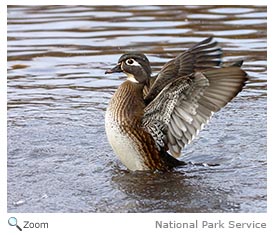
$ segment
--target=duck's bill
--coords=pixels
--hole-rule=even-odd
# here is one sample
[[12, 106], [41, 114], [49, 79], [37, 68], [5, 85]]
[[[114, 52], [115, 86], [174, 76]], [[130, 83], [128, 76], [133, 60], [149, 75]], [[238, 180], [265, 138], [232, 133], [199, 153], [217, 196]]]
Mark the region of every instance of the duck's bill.
[[117, 64], [114, 68], [106, 70], [105, 73], [106, 74], [116, 73], [119, 72], [123, 72], [121, 68], [121, 64]]

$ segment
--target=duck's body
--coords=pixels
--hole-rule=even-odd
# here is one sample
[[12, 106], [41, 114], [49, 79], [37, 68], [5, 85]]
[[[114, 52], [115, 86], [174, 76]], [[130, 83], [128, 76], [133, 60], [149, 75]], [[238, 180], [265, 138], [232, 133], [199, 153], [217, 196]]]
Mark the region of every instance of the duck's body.
[[[128, 79], [121, 84], [111, 99], [106, 112], [105, 121], [105, 126], [108, 139], [115, 153], [126, 167], [130, 170], [158, 170], [165, 171], [185, 163], [176, 159], [180, 154], [181, 149], [193, 139], [201, 128], [207, 123], [213, 113], [217, 111], [236, 95], [241, 89], [246, 79], [245, 73], [239, 67], [219, 68], [204, 72], [194, 72], [200, 67], [201, 61], [196, 56], [200, 53], [205, 56], [221, 50], [210, 44], [212, 39], [209, 38], [183, 53], [174, 60], [167, 63], [163, 68], [157, 77], [151, 77], [151, 71], [149, 62], [143, 54], [126, 54], [121, 57], [117, 66], [106, 73], [123, 72], [127, 74]], [[207, 68], [217, 66], [220, 54], [215, 54], [215, 56], [207, 57], [206, 62]], [[187, 65], [191, 57], [193, 60], [191, 65]], [[192, 54], [194, 50], [198, 53]]]
[[[139, 85], [127, 80], [120, 86], [113, 96], [106, 111], [105, 122], [106, 133], [109, 141], [115, 153], [126, 167], [132, 171], [139, 170], [168, 170], [174, 166], [178, 165], [177, 162], [181, 163], [181, 162], [169, 157], [164, 151], [158, 151], [154, 140], [150, 134], [145, 129], [142, 124], [142, 118], [144, 114], [144, 110], [146, 106], [143, 97], [143, 86]], [[169, 163], [170, 159], [172, 163]]]
[[[105, 122], [106, 133], [109, 141], [115, 153], [126, 167], [131, 170], [141, 170], [145, 169], [145, 164], [140, 153], [143, 149], [140, 145], [144, 142], [138, 141], [134, 141], [138, 138], [143, 135], [141, 125], [141, 118], [143, 114], [143, 110], [145, 106], [144, 102], [142, 98], [142, 87], [136, 86], [129, 81], [125, 81], [118, 89], [113, 96], [106, 111]], [[132, 106], [135, 108], [133, 109], [124, 108], [128, 106]]]

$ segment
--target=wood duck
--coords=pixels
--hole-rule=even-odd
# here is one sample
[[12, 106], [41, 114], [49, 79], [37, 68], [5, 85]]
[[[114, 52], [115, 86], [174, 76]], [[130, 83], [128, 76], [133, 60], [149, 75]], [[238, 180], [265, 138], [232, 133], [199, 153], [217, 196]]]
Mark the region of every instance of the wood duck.
[[185, 162], [178, 160], [182, 149], [193, 140], [198, 133], [210, 119], [212, 115], [223, 107], [241, 91], [247, 78], [246, 73], [240, 68], [242, 60], [225, 68], [221, 64], [222, 52], [213, 38], [209, 37], [179, 55], [174, 59], [167, 62], [156, 76], [151, 76], [151, 69], [150, 62], [144, 54], [138, 53], [128, 53], [121, 56], [114, 68], [107, 70], [105, 74], [121, 72], [127, 74], [127, 79], [120, 85], [110, 101], [106, 111], [105, 120], [105, 127], [108, 140], [114, 151], [124, 165], [131, 171], [141, 170], [166, 171], [185, 164]]

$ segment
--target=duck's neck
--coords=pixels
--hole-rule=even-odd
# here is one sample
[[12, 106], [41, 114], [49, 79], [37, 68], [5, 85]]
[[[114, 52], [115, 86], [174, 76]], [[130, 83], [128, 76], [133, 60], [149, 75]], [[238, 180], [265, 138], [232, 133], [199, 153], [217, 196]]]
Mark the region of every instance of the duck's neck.
[[143, 97], [143, 91], [144, 85], [142, 84], [135, 83], [127, 80], [119, 87], [113, 96], [110, 102], [109, 106], [112, 111], [114, 119], [122, 123], [139, 124], [144, 113], [145, 103]]

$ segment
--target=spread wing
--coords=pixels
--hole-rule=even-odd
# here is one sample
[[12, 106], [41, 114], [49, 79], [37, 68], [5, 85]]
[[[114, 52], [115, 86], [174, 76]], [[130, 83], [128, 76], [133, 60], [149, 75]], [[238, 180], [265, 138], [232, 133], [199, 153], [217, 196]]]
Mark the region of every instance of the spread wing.
[[152, 78], [150, 82], [152, 85], [148, 88], [145, 89], [145, 101], [148, 105], [159, 93], [165, 86], [172, 82], [172, 80], [176, 78], [185, 76], [197, 71], [200, 71], [213, 68], [217, 68], [221, 62], [221, 57], [222, 53], [221, 48], [218, 47], [216, 41], [214, 41], [212, 37], [210, 37], [195, 45], [183, 53], [179, 54], [176, 58], [166, 63], [161, 70], [157, 77]]
[[142, 122], [145, 129], [151, 134], [155, 141], [158, 148], [164, 148], [169, 151], [175, 157], [179, 157], [183, 147], [191, 142], [198, 133], [210, 119], [213, 113], [219, 110], [228, 103], [231, 99], [235, 97], [242, 88], [246, 80], [246, 73], [238, 67], [228, 67], [224, 68], [215, 69], [204, 72], [197, 72], [188, 76], [178, 78], [166, 85], [160, 93], [146, 107]]

